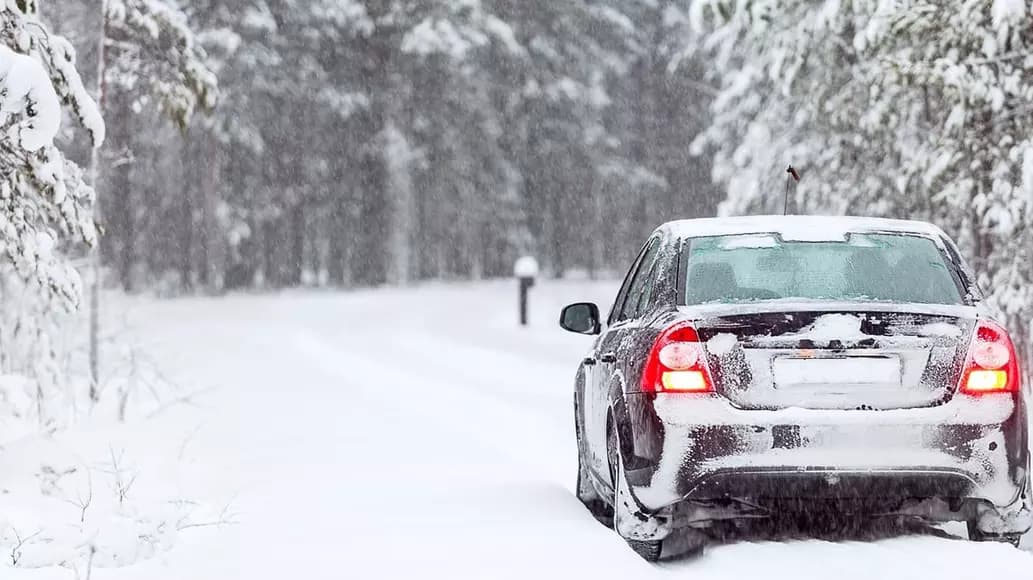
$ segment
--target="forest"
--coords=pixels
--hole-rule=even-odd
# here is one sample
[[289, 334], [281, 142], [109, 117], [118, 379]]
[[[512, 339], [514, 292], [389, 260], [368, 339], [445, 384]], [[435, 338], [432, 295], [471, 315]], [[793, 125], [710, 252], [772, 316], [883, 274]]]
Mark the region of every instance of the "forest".
[[[17, 37], [35, 22], [68, 53], [43, 59], [52, 77], [71, 62], [83, 91], [67, 110], [84, 122], [64, 124], [56, 143], [83, 187], [93, 190], [75, 210], [94, 227], [59, 228], [60, 253], [80, 265], [97, 237], [106, 287], [168, 295], [302, 287], [355, 288], [506, 276], [519, 255], [536, 255], [549, 276], [619, 274], [655, 225], [673, 218], [782, 212], [785, 167], [790, 162], [804, 174], [790, 205], [792, 212], [889, 216], [931, 220], [959, 239], [995, 307], [1025, 342], [1031, 320], [1029, 205], [1033, 198], [1032, 106], [1029, 6], [1022, 1], [730, 0], [365, 0], [106, 0], [102, 2], [11, 0], [4, 9], [4, 34], [20, 52], [54, 51], [56, 43], [26, 44]], [[101, 140], [78, 104], [91, 99], [105, 126]], [[30, 259], [18, 271], [46, 270]], [[31, 255], [33, 248], [17, 247], [11, 256]]]
[[[171, 292], [302, 286], [357, 287], [431, 279], [466, 279], [507, 275], [516, 256], [535, 253], [555, 276], [573, 268], [597, 271], [623, 265], [652, 226], [671, 217], [712, 214], [718, 201], [707, 158], [691, 154], [690, 145], [703, 128], [713, 90], [693, 60], [673, 68], [674, 53], [682, 49], [679, 11], [673, 6], [624, 5], [619, 2], [359, 2], [347, 0], [166, 3], [186, 28], [161, 31], [158, 46], [143, 46], [130, 19], [105, 23], [92, 3], [62, 0], [49, 3], [55, 29], [74, 43], [85, 79], [96, 69], [98, 32], [108, 29], [105, 113], [109, 133], [103, 147], [98, 196], [105, 232], [101, 244], [111, 283], [131, 291], [156, 288]], [[155, 54], [168, 42], [176, 54]], [[155, 1], [136, 3], [154, 11]]]

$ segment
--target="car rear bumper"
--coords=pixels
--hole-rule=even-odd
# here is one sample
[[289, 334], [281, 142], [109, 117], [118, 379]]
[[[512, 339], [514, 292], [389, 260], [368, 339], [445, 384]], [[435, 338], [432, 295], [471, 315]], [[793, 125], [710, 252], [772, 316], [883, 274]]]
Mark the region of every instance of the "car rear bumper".
[[1024, 411], [1020, 412], [1018, 400], [1007, 396], [975, 398], [960, 396], [938, 407], [885, 411], [832, 411], [795, 409], [759, 411], [737, 409], [722, 397], [690, 397], [660, 394], [651, 403], [661, 440], [649, 467], [639, 470], [631, 489], [645, 510], [656, 511], [686, 500], [706, 501], [741, 498], [759, 504], [775, 500], [828, 500], [866, 502], [878, 511], [880, 503], [890, 507], [904, 500], [941, 499], [956, 506], [968, 501], [984, 502], [1001, 512], [1027, 501], [1022, 497], [1027, 479], [1028, 454]]
[[[715, 521], [733, 519], [813, 517], [816, 512], [821, 517], [831, 516], [892, 517], [917, 518], [927, 522], [959, 521], [974, 525], [981, 532], [991, 535], [1023, 534], [1033, 526], [1033, 506], [1028, 485], [1010, 505], [998, 506], [984, 499], [970, 497], [973, 484], [966, 474], [935, 471], [872, 471], [860, 472], [815, 470], [795, 472], [773, 470], [751, 471], [734, 470], [706, 475], [693, 494], [663, 512], [660, 519], [664, 523], [656, 537], [668, 534], [677, 527], [707, 527]], [[730, 498], [750, 498], [747, 502], [702, 500], [694, 501], [696, 496], [711, 498], [720, 495]]]
[[851, 501], [879, 505], [881, 501], [899, 498], [967, 498], [975, 484], [969, 474], [957, 471], [925, 469], [891, 470], [885, 469], [860, 471], [841, 468], [810, 467], [793, 470], [778, 467], [762, 469], [729, 468], [710, 472], [698, 478], [693, 487], [684, 497], [688, 499], [741, 498], [761, 498], [770, 500], [821, 499]]

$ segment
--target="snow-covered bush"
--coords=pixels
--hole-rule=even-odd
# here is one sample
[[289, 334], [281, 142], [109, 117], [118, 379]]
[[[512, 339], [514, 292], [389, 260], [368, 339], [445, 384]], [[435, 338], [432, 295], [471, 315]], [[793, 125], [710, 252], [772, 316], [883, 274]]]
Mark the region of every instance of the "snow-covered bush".
[[86, 416], [112, 421], [139, 416], [137, 403], [160, 404], [149, 396], [152, 389], [160, 392], [164, 386], [154, 370], [124, 334], [125, 325], [117, 311], [109, 312], [102, 326], [107, 330], [101, 337], [106, 354], [109, 371], [96, 389], [96, 398], [92, 399], [87, 355], [88, 319], [83, 312], [69, 312], [63, 307], [62, 298], [43, 291], [35, 281], [26, 281], [0, 268], [0, 446], [25, 435], [69, 428]]

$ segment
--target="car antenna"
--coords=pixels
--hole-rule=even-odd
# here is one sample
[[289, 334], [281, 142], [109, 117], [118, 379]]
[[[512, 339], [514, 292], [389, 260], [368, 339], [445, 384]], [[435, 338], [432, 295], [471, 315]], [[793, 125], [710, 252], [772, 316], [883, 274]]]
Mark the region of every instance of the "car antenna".
[[786, 186], [784, 200], [784, 210], [783, 215], [788, 215], [788, 207], [790, 186], [793, 180], [794, 180], [798, 183], [801, 179], [800, 175], [796, 169], [790, 164], [786, 171], [788, 175], [787, 176]]

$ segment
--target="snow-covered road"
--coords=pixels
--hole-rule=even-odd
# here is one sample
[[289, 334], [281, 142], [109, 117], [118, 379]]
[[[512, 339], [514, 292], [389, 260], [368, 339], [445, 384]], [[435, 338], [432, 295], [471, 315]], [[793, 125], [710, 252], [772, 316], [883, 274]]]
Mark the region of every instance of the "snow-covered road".
[[344, 294], [290, 294], [278, 296], [131, 302], [131, 320], [146, 345], [178, 383], [207, 390], [196, 398], [199, 408], [169, 411], [181, 419], [181, 453], [194, 473], [184, 484], [210, 502], [229, 501], [236, 525], [183, 531], [173, 550], [129, 569], [94, 571], [94, 580], [160, 580], [408, 578], [637, 578], [674, 575], [696, 579], [779, 578], [837, 580], [881, 578], [1033, 578], [1033, 554], [1002, 545], [982, 544], [926, 534], [865, 541], [783, 540], [758, 537], [713, 547], [702, 557], [647, 565], [588, 515], [572, 494], [576, 462], [572, 432], [571, 377], [590, 340], [561, 332], [554, 324], [560, 305], [578, 299], [611, 300], [613, 284], [545, 283], [534, 290], [532, 328], [515, 327], [515, 286], [492, 283]]

